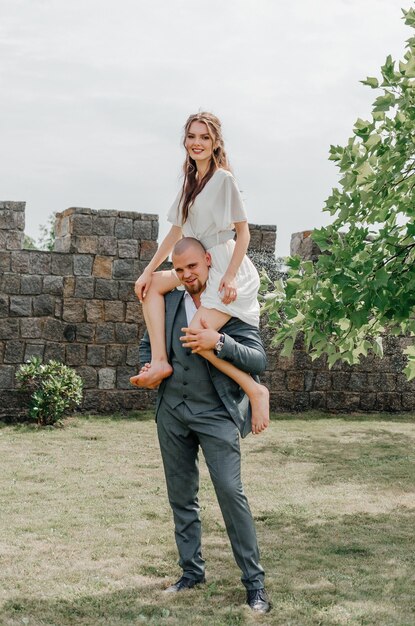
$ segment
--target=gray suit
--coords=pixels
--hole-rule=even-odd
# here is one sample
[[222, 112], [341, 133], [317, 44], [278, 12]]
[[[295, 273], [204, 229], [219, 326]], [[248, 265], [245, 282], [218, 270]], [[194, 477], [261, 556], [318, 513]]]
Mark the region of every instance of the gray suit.
[[[247, 589], [258, 589], [264, 587], [264, 572], [259, 563], [259, 555], [253, 519], [241, 484], [239, 434], [245, 436], [250, 430], [250, 409], [247, 397], [237, 384], [198, 355], [183, 347], [179, 340], [181, 328], [187, 325], [182, 291], [174, 290], [165, 296], [166, 314], [166, 348], [175, 372], [160, 385], [156, 408], [157, 427], [169, 498], [175, 520], [175, 536], [180, 558], [179, 563], [186, 577], [199, 581], [204, 575], [204, 562], [201, 552], [201, 532], [197, 494], [199, 485], [198, 460], [198, 448], [202, 448], [223, 516], [236, 562], [242, 571], [242, 581]], [[266, 357], [258, 329], [232, 317], [220, 331], [225, 334], [225, 342], [220, 357], [232, 362], [235, 366], [254, 375], [261, 373], [266, 367]], [[140, 363], [150, 362], [151, 358], [149, 338], [146, 333], [140, 345]]]

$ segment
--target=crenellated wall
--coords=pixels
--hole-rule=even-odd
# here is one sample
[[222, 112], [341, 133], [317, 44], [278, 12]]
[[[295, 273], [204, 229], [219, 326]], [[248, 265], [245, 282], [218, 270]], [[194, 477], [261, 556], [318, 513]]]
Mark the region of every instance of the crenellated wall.
[[[93, 210], [85, 208], [71, 208], [57, 214], [55, 228], [56, 239], [54, 252], [23, 250], [25, 202], [0, 202], [0, 417], [13, 418], [25, 412], [24, 399], [16, 389], [15, 373], [20, 364], [35, 354], [45, 361], [56, 359], [74, 367], [84, 380], [84, 410], [94, 412], [109, 412], [147, 408], [153, 405], [154, 392], [139, 390], [130, 386], [129, 377], [136, 373], [139, 365], [138, 345], [144, 329], [141, 307], [134, 293], [134, 282], [157, 250], [158, 216], [142, 213], [112, 210]], [[275, 248], [275, 226], [259, 226], [251, 225], [252, 248], [263, 255], [272, 255]]]
[[[139, 364], [138, 345], [144, 329], [141, 307], [134, 294], [134, 282], [157, 249], [158, 219], [156, 215], [124, 211], [71, 208], [57, 215], [55, 251], [23, 250], [25, 202], [0, 202], [0, 417], [14, 419], [26, 413], [25, 398], [16, 388], [15, 373], [19, 365], [35, 354], [44, 360], [57, 359], [75, 368], [84, 380], [84, 411], [104, 413], [153, 407], [155, 392], [135, 389], [129, 383], [130, 376], [136, 373]], [[298, 338], [292, 357], [281, 357], [279, 349], [271, 347], [271, 334], [263, 321], [261, 330], [267, 350], [269, 366], [262, 379], [269, 386], [273, 411], [305, 411], [311, 409], [334, 411], [415, 411], [415, 381], [407, 382], [402, 372], [405, 362], [402, 349], [410, 340], [404, 337], [385, 337], [385, 356], [382, 360], [369, 355], [354, 367], [339, 363], [329, 370], [323, 357], [312, 362]], [[275, 262], [276, 226], [250, 225], [251, 237], [250, 252], [256, 264], [270, 270]], [[312, 241], [311, 230], [293, 234], [291, 252], [306, 258], [316, 259], [320, 251]]]

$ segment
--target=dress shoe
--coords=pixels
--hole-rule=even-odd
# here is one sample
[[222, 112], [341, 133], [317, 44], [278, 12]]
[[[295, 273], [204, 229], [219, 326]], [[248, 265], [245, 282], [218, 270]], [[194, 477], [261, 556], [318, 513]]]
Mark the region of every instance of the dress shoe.
[[168, 587], [164, 591], [164, 593], [176, 593], [188, 589], [190, 589], [196, 586], [205, 582], [205, 578], [198, 580], [191, 579], [187, 577], [182, 576], [176, 583]]
[[247, 603], [254, 612], [259, 613], [266, 613], [270, 611], [271, 605], [266, 592], [264, 588], [259, 589], [251, 590], [247, 590]]

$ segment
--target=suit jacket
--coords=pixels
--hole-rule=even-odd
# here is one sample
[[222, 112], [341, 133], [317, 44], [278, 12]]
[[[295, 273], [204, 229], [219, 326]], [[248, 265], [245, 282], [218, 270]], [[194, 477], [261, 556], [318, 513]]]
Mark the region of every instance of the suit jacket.
[[[232, 363], [238, 368], [252, 375], [254, 379], [258, 381], [258, 375], [265, 370], [267, 361], [265, 351], [257, 328], [233, 317], [221, 329], [221, 333], [225, 334], [225, 343], [218, 357]], [[219, 396], [243, 437], [251, 431], [251, 412], [248, 398], [238, 384], [207, 362], [208, 369], [214, 386]], [[166, 344], [167, 354], [170, 355], [171, 349], [173, 324], [180, 304], [185, 292], [176, 289], [165, 295], [165, 312]], [[151, 361], [151, 348], [147, 330], [139, 346], [140, 362], [143, 364]], [[161, 400], [164, 394], [165, 380], [163, 380], [158, 390], [156, 409], [156, 419]]]

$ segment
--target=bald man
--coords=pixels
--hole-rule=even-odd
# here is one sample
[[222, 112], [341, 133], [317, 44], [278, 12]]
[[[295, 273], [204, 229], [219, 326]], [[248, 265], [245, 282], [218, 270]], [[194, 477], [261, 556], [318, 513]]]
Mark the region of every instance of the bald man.
[[[219, 331], [207, 328], [194, 332], [189, 328], [192, 318], [201, 303], [200, 296], [205, 288], [210, 266], [210, 256], [197, 239], [183, 238], [175, 246], [172, 256], [173, 267], [185, 290], [176, 289], [165, 296], [167, 353], [173, 368], [173, 374], [160, 382], [156, 407], [157, 430], [163, 462], [169, 500], [173, 513], [177, 548], [182, 575], [177, 582], [166, 589], [165, 593], [174, 593], [193, 588], [205, 581], [205, 564], [201, 550], [201, 527], [198, 498], [199, 481], [198, 450], [202, 449], [222, 513], [236, 562], [242, 572], [242, 580], [247, 592], [247, 603], [255, 613], [267, 613], [271, 608], [264, 586], [264, 572], [259, 562], [259, 554], [253, 518], [241, 482], [239, 434], [243, 437], [251, 431], [249, 402], [247, 397], [239, 386], [199, 354], [214, 354], [255, 377], [265, 369], [266, 357], [258, 329], [232, 317]], [[140, 359], [145, 371], [151, 360], [151, 349], [147, 332], [140, 345]]]

